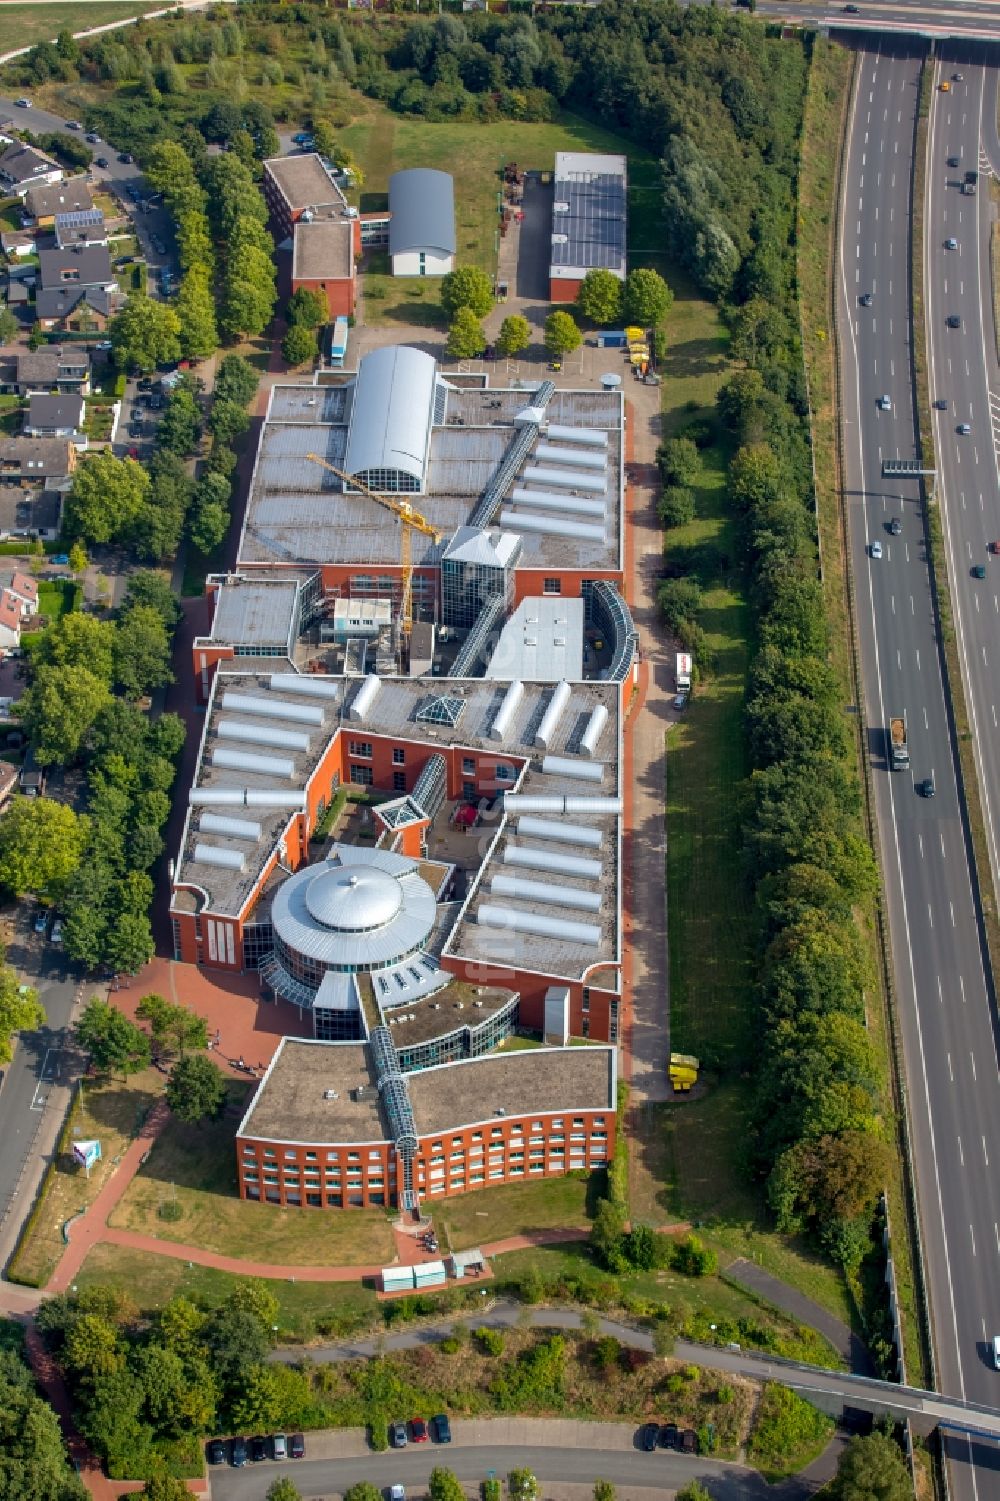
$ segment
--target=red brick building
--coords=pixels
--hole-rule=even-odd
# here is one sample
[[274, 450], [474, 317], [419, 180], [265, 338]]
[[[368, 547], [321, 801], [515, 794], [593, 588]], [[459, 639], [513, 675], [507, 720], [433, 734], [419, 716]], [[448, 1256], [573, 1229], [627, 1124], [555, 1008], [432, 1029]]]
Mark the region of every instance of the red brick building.
[[[375, 1043], [321, 1043], [287, 1039], [280, 1045], [237, 1132], [236, 1150], [240, 1197], [287, 1207], [342, 1208], [404, 1207], [404, 1192], [423, 1202], [492, 1186], [606, 1167], [614, 1152], [616, 1119], [616, 1056], [614, 1048], [548, 1048], [482, 1057], [404, 1075], [384, 1069]], [[387, 1106], [389, 1078], [397, 1083], [397, 1103]]]

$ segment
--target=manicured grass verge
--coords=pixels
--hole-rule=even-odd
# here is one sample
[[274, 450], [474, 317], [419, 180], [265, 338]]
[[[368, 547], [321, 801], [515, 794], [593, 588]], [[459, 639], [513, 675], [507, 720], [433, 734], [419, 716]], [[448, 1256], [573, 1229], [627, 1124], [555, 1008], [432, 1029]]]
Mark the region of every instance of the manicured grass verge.
[[125, 0], [87, 0], [86, 4], [74, 3], [35, 5], [4, 4], [2, 10], [5, 37], [16, 46], [31, 46], [42, 41], [53, 41], [62, 30], [68, 29], [74, 32], [145, 14], [154, 9], [163, 8], [157, 4], [129, 3]]
[[[54, 1159], [45, 1175], [36, 1204], [8, 1270], [10, 1279], [33, 1286], [44, 1286], [54, 1270], [65, 1247], [62, 1229], [68, 1219], [89, 1207], [114, 1170], [117, 1161], [139, 1129], [163, 1088], [163, 1076], [151, 1069], [132, 1077], [127, 1084], [98, 1081], [83, 1081], [60, 1138]], [[89, 1175], [72, 1157], [73, 1140], [100, 1139], [103, 1159], [92, 1168]]]
[[[320, 1213], [251, 1202], [238, 1198], [234, 1138], [238, 1115], [233, 1109], [219, 1121], [189, 1126], [171, 1119], [110, 1219], [114, 1225], [236, 1257], [290, 1265], [382, 1265], [394, 1257], [391, 1224], [381, 1210]], [[232, 1104], [247, 1092], [244, 1086], [231, 1085]]]
[[755, 1418], [753, 1430], [747, 1452], [748, 1459], [760, 1470], [769, 1482], [774, 1482], [799, 1471], [812, 1462], [823, 1450], [832, 1437], [835, 1426], [834, 1421], [788, 1388], [769, 1382], [765, 1387]]
[[[211, 1307], [223, 1302], [240, 1279], [223, 1272], [109, 1244], [100, 1244], [89, 1254], [75, 1281], [79, 1288], [109, 1283], [127, 1289], [143, 1312], [151, 1312], [180, 1294]], [[266, 1284], [279, 1300], [279, 1339], [286, 1342], [314, 1338], [318, 1332], [343, 1337], [368, 1328], [378, 1319], [378, 1305], [374, 1291], [355, 1282], [342, 1284], [270, 1281]]]
[[72, 579], [57, 579], [40, 583], [38, 590], [39, 614], [47, 617], [51, 623], [78, 608], [83, 587]]
[[425, 1208], [432, 1213], [441, 1244], [457, 1250], [539, 1230], [587, 1227], [596, 1211], [597, 1202], [606, 1193], [606, 1173], [597, 1172], [589, 1176], [574, 1174], [521, 1184], [506, 1185], [478, 1190], [456, 1198], [430, 1202]]

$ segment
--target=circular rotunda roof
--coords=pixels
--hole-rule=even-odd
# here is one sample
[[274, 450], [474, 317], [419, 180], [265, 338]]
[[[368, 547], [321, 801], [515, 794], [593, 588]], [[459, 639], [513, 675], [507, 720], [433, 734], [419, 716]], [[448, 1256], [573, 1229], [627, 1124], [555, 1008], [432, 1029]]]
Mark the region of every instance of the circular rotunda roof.
[[323, 864], [303, 867], [283, 881], [275, 893], [271, 909], [272, 927], [279, 942], [323, 968], [359, 972], [389, 966], [420, 950], [433, 930], [436, 913], [436, 894], [420, 873], [419, 861], [387, 851], [336, 844]]
[[309, 882], [305, 894], [305, 904], [312, 917], [323, 926], [345, 932], [362, 932], [381, 927], [392, 921], [403, 904], [403, 893], [397, 877], [373, 866], [360, 865], [349, 869], [337, 868], [323, 870]]

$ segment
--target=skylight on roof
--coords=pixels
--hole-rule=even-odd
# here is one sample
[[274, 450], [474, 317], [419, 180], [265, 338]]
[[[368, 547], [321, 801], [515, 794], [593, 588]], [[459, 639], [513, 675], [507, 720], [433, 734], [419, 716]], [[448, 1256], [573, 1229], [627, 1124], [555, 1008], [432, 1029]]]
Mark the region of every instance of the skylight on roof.
[[454, 728], [458, 725], [465, 711], [466, 701], [462, 697], [444, 695], [431, 698], [424, 702], [414, 715], [417, 722], [447, 725]]

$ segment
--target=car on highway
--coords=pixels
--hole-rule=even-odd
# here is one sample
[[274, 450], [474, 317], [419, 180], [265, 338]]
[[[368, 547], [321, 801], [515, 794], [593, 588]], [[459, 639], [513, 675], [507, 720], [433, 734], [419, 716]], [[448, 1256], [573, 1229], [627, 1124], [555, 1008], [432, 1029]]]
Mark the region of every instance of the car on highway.
[[28, 109], [32, 107], [30, 98], [25, 97], [17, 99], [16, 103], [17, 107]]
[[939, 86], [941, 92], [950, 92], [951, 86], [950, 82], [947, 80], [943, 80]]
[[108, 159], [102, 156], [95, 159], [95, 166], [103, 170], [108, 168], [110, 164]]
[[233, 1468], [243, 1468], [248, 1462], [248, 1453], [246, 1441], [243, 1437], [235, 1437], [231, 1440], [230, 1455], [230, 1463]]
[[942, 411], [949, 411], [949, 401], [944, 398], [937, 398], [933, 404], [936, 409]]
[[261, 1434], [250, 1439], [249, 1446], [249, 1454], [251, 1462], [256, 1463], [266, 1460], [268, 1456], [267, 1445], [266, 1439]]
[[989, 551], [994, 554], [1000, 554], [1000, 540], [996, 540], [989, 543], [988, 548]]
[[666, 1424], [660, 1429], [659, 1438], [659, 1446], [665, 1449], [672, 1449], [676, 1450], [679, 1446], [679, 1431], [676, 1423], [671, 1422]]
[[225, 1463], [226, 1457], [226, 1451], [224, 1441], [217, 1439], [209, 1442], [206, 1447], [206, 1454], [208, 1465], [220, 1465]]
[[967, 436], [971, 434], [971, 427], [969, 423], [963, 422], [958, 425], [957, 430], [959, 435]]
[[399, 1449], [406, 1447], [408, 1441], [406, 1427], [405, 1423], [396, 1421], [389, 1424], [388, 1431], [389, 1443], [392, 1448]]
[[946, 249], [951, 251], [958, 250], [958, 243], [957, 239], [953, 237], [949, 237], [944, 243]]
[[891, 396], [888, 394], [884, 394], [879, 398], [878, 405], [881, 410], [891, 410], [892, 404]]
[[416, 1444], [429, 1442], [429, 1434], [426, 1421], [420, 1417], [413, 1417], [410, 1421], [410, 1432], [412, 1442]]
[[954, 329], [961, 328], [961, 317], [956, 314], [948, 315], [946, 322], [948, 327]]
[[955, 72], [952, 76], [953, 81], [960, 82], [964, 81], [964, 75], [960, 72]]
[[855, 4], [845, 4], [843, 8], [844, 13], [854, 15], [858, 14], [858, 6]]
[[657, 1446], [659, 1430], [659, 1425], [654, 1422], [644, 1424], [640, 1429], [638, 1436], [639, 1447], [646, 1452], [654, 1452]]
[[405, 1487], [400, 1484], [392, 1484], [389, 1489], [389, 1501], [405, 1501]]
[[987, 575], [987, 571], [985, 565], [981, 564], [976, 564], [971, 570], [971, 575], [977, 579], [985, 579]]
[[294, 1433], [289, 1440], [289, 1456], [293, 1459], [300, 1459], [305, 1457], [305, 1441], [303, 1433]]
[[933, 774], [917, 784], [917, 790], [922, 797], [931, 798], [935, 796], [936, 790], [934, 775]]
[[870, 307], [873, 303], [873, 293], [867, 292], [862, 294], [859, 300], [862, 307]]
[[902, 533], [902, 524], [900, 519], [894, 517], [889, 524], [889, 530], [891, 535], [898, 536]]
[[876, 540], [871, 542], [869, 550], [871, 558], [875, 560], [881, 560], [883, 553], [882, 545], [880, 541]]
[[949, 156], [947, 159], [947, 165], [951, 168], [957, 168], [960, 163], [960, 158], [957, 156]]
[[446, 1444], [451, 1442], [451, 1432], [449, 1419], [446, 1414], [441, 1413], [433, 1416], [431, 1420], [431, 1430], [434, 1441], [440, 1444]]

